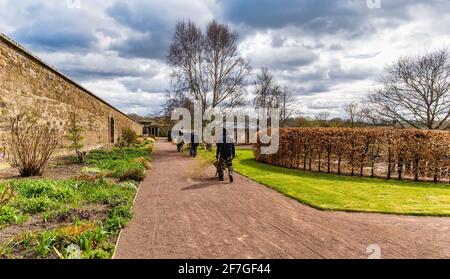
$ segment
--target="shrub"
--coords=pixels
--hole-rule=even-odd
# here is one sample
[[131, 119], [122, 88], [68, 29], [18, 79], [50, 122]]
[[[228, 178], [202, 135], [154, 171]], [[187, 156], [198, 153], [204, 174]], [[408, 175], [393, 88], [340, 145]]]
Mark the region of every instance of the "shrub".
[[143, 157], [139, 157], [134, 160], [134, 162], [142, 164], [147, 170], [151, 169], [151, 164], [149, 160]]
[[9, 153], [8, 159], [11, 165], [18, 168], [20, 175], [24, 177], [35, 176], [41, 176], [48, 163], [48, 160], [58, 144], [58, 138], [56, 133], [47, 126], [39, 125], [36, 120], [30, 118], [25, 115], [21, 115], [14, 118], [11, 122], [11, 131], [10, 136], [7, 142]]
[[70, 142], [71, 144], [67, 147], [70, 151], [71, 150], [75, 151], [76, 154], [79, 162], [83, 163], [85, 153], [81, 150], [84, 146], [82, 143], [83, 139], [84, 139], [81, 133], [82, 133], [83, 129], [82, 128], [78, 123], [78, 119], [76, 114], [72, 112], [69, 116], [68, 135], [67, 133], [66, 137]]
[[155, 144], [153, 143], [151, 143], [147, 145], [147, 149], [150, 154], [152, 154], [155, 150]]
[[278, 152], [274, 154], [260, 154], [260, 148], [262, 144], [257, 140], [255, 155], [257, 161], [290, 168], [301, 168], [305, 170], [311, 170], [342, 173], [353, 175], [383, 176], [389, 179], [396, 175], [398, 179], [403, 179], [406, 175], [415, 180], [424, 179], [433, 179], [436, 183], [445, 175], [449, 176], [450, 162], [450, 132], [442, 131], [429, 131], [410, 129], [367, 129], [360, 128], [356, 129], [348, 128], [292, 128], [288, 129], [280, 129], [280, 143]]
[[145, 177], [145, 171], [139, 168], [131, 168], [126, 170], [119, 176], [119, 180], [122, 181], [132, 180], [137, 181], [142, 181]]
[[134, 130], [129, 127], [126, 127], [122, 129], [121, 134], [121, 139], [124, 146], [129, 146], [137, 141], [137, 134]]
[[143, 139], [145, 138], [139, 137], [138, 137], [135, 142], [138, 146], [139, 145], [143, 144], [145, 140]]

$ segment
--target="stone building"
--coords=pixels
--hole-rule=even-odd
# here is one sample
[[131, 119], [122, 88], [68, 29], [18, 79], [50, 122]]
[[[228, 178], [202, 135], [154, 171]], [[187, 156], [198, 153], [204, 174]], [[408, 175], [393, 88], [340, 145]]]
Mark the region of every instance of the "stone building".
[[143, 134], [148, 136], [161, 137], [167, 137], [169, 132], [169, 125], [167, 124], [161, 123], [154, 119], [150, 118], [143, 118], [139, 119], [139, 121], [143, 126]]
[[[40, 118], [45, 121], [53, 128], [60, 132], [62, 140], [67, 130], [70, 113], [76, 113], [80, 124], [83, 128], [84, 143], [86, 147], [93, 147], [105, 145], [117, 142], [124, 127], [129, 127], [141, 135], [143, 131], [143, 125], [114, 107], [71, 79], [50, 66], [4, 35], [0, 33], [0, 97], [1, 121], [5, 121], [7, 117], [23, 110], [31, 110], [38, 111]], [[4, 137], [6, 132], [3, 128], [0, 132], [0, 142]]]

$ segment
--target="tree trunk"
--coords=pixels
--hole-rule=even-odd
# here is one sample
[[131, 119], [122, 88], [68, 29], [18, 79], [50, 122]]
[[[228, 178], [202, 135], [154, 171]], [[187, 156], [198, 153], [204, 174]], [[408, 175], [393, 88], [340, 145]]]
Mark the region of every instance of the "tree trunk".
[[402, 179], [403, 169], [403, 161], [400, 157], [398, 160], [397, 166], [398, 178], [400, 180]]
[[318, 158], [319, 161], [318, 162], [318, 172], [321, 172], [321, 154], [319, 151]]
[[341, 175], [341, 155], [338, 155], [338, 175]]
[[387, 175], [387, 179], [390, 179], [391, 177], [392, 160], [391, 147], [389, 147], [388, 150], [388, 158]]
[[414, 161], [414, 179], [416, 182], [419, 181], [419, 160], [416, 158]]
[[331, 153], [332, 152], [328, 151], [327, 158], [327, 173], [330, 173], [331, 171]]

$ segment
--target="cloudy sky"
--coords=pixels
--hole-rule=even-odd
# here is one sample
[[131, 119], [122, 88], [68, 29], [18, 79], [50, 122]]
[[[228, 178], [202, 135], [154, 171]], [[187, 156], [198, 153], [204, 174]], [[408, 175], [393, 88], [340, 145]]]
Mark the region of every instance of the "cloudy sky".
[[251, 62], [254, 75], [263, 66], [268, 67], [279, 82], [287, 84], [296, 97], [296, 107], [302, 114], [312, 116], [325, 110], [335, 116], [343, 115], [343, 106], [353, 100], [361, 100], [376, 84], [376, 80], [386, 65], [403, 55], [415, 55], [450, 45], [450, 0], [296, 0], [188, 0], [129, 0], [125, 1], [65, 0], [0, 0], [0, 30], [70, 77], [120, 109], [128, 113], [153, 114], [158, 112], [164, 99], [164, 92], [170, 88], [168, 75], [170, 71], [164, 61], [176, 21], [189, 19], [203, 27], [214, 18], [229, 25], [240, 33], [239, 49], [242, 55]]

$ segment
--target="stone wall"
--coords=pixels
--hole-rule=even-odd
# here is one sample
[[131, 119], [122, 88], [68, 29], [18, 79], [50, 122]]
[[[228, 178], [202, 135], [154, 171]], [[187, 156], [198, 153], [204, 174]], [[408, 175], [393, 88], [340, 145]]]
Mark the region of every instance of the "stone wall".
[[[61, 138], [61, 146], [65, 145], [64, 135], [67, 129], [69, 115], [73, 112], [77, 114], [83, 129], [84, 143], [87, 148], [110, 144], [112, 140], [112, 133], [115, 142], [117, 142], [123, 127], [130, 127], [140, 135], [142, 134], [142, 125], [132, 119], [54, 69], [5, 36], [0, 34], [0, 100], [1, 118], [4, 122], [7, 116], [13, 115], [22, 110], [29, 110], [38, 111], [41, 119], [60, 132]], [[0, 141], [4, 138], [6, 131], [4, 127], [0, 131]]]

